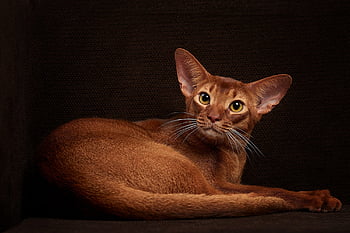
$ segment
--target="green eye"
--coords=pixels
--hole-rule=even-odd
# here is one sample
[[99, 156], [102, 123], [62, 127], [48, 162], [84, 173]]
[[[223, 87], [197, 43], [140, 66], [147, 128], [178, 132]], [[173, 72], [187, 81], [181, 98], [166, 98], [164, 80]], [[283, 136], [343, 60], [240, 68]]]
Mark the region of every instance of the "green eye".
[[243, 110], [244, 106], [243, 102], [238, 100], [237, 101], [233, 101], [230, 105], [229, 107], [232, 112], [241, 112]]
[[208, 94], [205, 92], [201, 92], [199, 95], [199, 102], [204, 105], [208, 105], [210, 102], [210, 98], [209, 94]]

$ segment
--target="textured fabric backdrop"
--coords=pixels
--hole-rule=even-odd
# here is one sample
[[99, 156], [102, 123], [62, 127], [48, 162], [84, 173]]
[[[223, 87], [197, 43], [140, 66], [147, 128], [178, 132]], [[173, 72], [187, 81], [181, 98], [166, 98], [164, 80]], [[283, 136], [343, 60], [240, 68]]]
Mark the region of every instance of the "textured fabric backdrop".
[[282, 103], [256, 127], [253, 140], [265, 155], [264, 157], [251, 156], [243, 182], [249, 184], [265, 185], [297, 190], [328, 188], [345, 203], [350, 203], [350, 172], [348, 120], [349, 116], [349, 1], [205, 1], [115, 1], [111, 0], [91, 1], [34, 1], [28, 5], [32, 17], [28, 36], [30, 56], [25, 98], [30, 150], [25, 154], [27, 163], [24, 199], [25, 216], [75, 216], [71, 203], [61, 193], [46, 184], [36, 173], [33, 158], [35, 146], [54, 128], [72, 119], [91, 116], [137, 120], [153, 117], [164, 117], [171, 112], [184, 110], [183, 98], [178, 88], [174, 60], [174, 52], [177, 47], [182, 47], [192, 52], [211, 73], [231, 77], [248, 82], [279, 73], [289, 73], [293, 78], [293, 85]]

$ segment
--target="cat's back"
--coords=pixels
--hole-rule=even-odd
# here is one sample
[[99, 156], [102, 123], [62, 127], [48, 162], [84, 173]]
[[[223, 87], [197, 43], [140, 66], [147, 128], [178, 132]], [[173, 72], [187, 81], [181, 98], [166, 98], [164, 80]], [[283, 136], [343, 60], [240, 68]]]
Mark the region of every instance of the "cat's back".
[[133, 123], [128, 121], [111, 119], [99, 118], [81, 118], [69, 122], [60, 126], [49, 134], [43, 141], [39, 147], [40, 154], [47, 150], [51, 151], [59, 148], [60, 147], [68, 147], [73, 145], [88, 140], [92, 144], [94, 140], [103, 139], [103, 138], [112, 140], [120, 138], [121, 135], [127, 135], [130, 137], [136, 137], [140, 139], [148, 139], [149, 137], [148, 132], [141, 127]]
[[62, 125], [53, 131], [43, 140], [38, 149], [38, 158], [39, 165], [47, 166], [49, 163], [52, 168], [52, 165], [65, 166], [69, 164], [62, 164], [67, 163], [78, 164], [89, 159], [90, 160], [101, 161], [104, 159], [102, 154], [106, 154], [106, 150], [115, 150], [127, 143], [132, 138], [136, 138], [140, 140], [148, 141], [152, 139], [148, 136], [148, 132], [141, 127], [131, 122], [120, 120], [97, 118], [84, 118], [80, 119], [77, 119]]
[[[126, 121], [95, 118], [89, 119], [78, 119], [63, 125], [52, 132], [41, 144], [39, 150], [37, 163], [44, 176], [50, 181], [59, 185], [71, 187], [81, 191], [77, 184], [82, 185], [89, 184], [106, 188], [105, 184], [113, 180], [114, 183], [122, 183], [138, 189], [142, 186], [142, 190], [155, 190], [158, 192], [171, 192], [168, 190], [173, 190], [173, 184], [168, 186], [163, 184], [164, 177], [169, 177], [168, 182], [172, 183], [177, 175], [181, 179], [193, 175], [191, 171], [198, 169], [187, 158], [172, 148], [156, 141], [145, 128], [137, 124]], [[197, 175], [202, 179], [202, 175], [197, 171]]]
[[72, 141], [78, 140], [84, 138], [107, 137], [113, 138], [120, 134], [127, 134], [131, 136], [140, 137], [148, 137], [148, 132], [141, 127], [133, 123], [128, 121], [111, 119], [99, 118], [80, 118], [82, 119], [77, 119], [62, 125], [53, 131], [46, 139], [47, 140], [53, 139], [67, 141]]

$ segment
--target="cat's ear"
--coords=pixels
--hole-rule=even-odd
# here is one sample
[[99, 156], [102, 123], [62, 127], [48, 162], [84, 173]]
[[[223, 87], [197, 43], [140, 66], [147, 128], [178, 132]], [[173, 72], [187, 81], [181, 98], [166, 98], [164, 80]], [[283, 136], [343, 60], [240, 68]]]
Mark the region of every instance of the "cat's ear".
[[206, 70], [194, 56], [189, 52], [183, 49], [179, 48], [175, 50], [175, 55], [176, 67], [178, 79], [182, 93], [187, 97], [191, 96], [193, 90], [200, 81], [207, 77], [209, 73]]
[[248, 86], [259, 98], [257, 106], [257, 110], [258, 114], [265, 114], [271, 111], [281, 100], [284, 97], [292, 82], [292, 78], [286, 74], [279, 74], [259, 80], [255, 82], [249, 83]]

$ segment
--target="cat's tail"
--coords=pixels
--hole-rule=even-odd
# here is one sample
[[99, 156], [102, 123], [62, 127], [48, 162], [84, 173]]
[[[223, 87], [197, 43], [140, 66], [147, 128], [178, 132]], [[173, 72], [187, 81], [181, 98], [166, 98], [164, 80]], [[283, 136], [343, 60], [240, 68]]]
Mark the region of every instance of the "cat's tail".
[[103, 190], [99, 190], [99, 195], [92, 195], [94, 196], [84, 195], [93, 203], [97, 206], [102, 207], [107, 212], [114, 215], [125, 218], [138, 219], [165, 219], [188, 218], [223, 217], [245, 216], [263, 214], [274, 212], [289, 210], [293, 208], [284, 200], [280, 198], [259, 196], [255, 194], [214, 194], [216, 195], [179, 193], [171, 194], [157, 194], [134, 189], [120, 184], [114, 193], [110, 193], [107, 195], [103, 195]]

